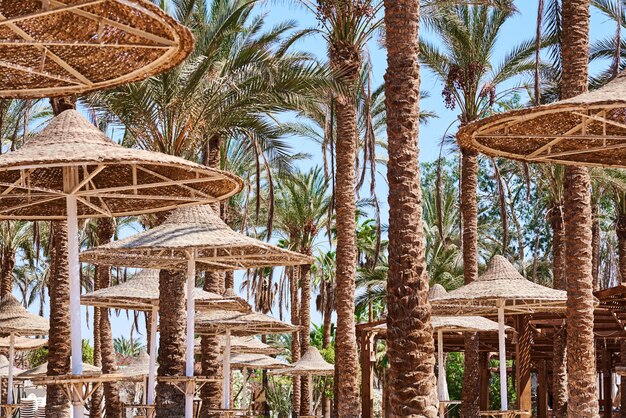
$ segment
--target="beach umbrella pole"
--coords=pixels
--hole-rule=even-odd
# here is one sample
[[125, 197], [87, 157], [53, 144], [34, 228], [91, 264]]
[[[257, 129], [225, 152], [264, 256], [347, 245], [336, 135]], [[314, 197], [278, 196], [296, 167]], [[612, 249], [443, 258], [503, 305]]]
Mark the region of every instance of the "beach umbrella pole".
[[500, 381], [501, 403], [501, 410], [504, 411], [508, 410], [507, 389], [506, 357], [505, 327], [504, 318], [504, 301], [499, 299], [497, 303], [498, 313], [498, 326], [499, 348], [499, 359]]
[[[194, 328], [195, 318], [195, 304], [193, 292], [195, 287], [195, 255], [193, 251], [188, 255], [187, 272], [187, 316], [186, 339], [186, 377], [193, 377], [194, 373], [194, 338], [195, 332]], [[185, 418], [193, 418], [193, 404], [194, 392], [190, 385], [188, 385], [185, 397]]]
[[151, 329], [150, 342], [150, 354], [149, 352], [150, 359], [149, 368], [149, 372], [146, 391], [147, 393], [147, 405], [154, 405], [155, 378], [156, 374], [156, 360], [157, 356], [156, 345], [156, 340], [158, 317], [158, 306], [153, 304], [152, 308], [150, 328]]
[[[71, 333], [71, 348], [72, 374], [77, 375], [82, 375], [82, 349], [81, 326], [80, 297], [81, 289], [79, 269], [78, 221], [77, 208], [77, 200], [75, 195], [69, 193], [66, 198], [67, 212], [67, 230], [68, 250], [70, 293], [70, 311]], [[84, 406], [80, 400], [74, 398], [73, 403], [73, 414], [74, 418], [84, 418]], [[75, 172], [70, 169], [69, 172], [73, 174]], [[66, 175], [65, 178], [74, 177]]]
[[10, 336], [9, 353], [8, 379], [7, 390], [7, 404], [13, 404], [13, 379], [15, 356], [15, 334], [11, 332]]
[[231, 372], [230, 367], [231, 345], [230, 337], [231, 335], [230, 330], [227, 330], [226, 333], [224, 354], [223, 373], [223, 409], [230, 409], [230, 376]]

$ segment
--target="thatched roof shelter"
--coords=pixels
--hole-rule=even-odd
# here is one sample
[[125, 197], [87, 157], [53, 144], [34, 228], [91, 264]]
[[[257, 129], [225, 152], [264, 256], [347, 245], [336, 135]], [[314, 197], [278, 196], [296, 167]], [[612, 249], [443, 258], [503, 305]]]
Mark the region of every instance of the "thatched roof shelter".
[[222, 271], [263, 267], [308, 264], [313, 262], [312, 258], [267, 243], [244, 235], [233, 230], [224, 223], [219, 216], [214, 213], [209, 205], [176, 209], [160, 226], [115, 242], [88, 250], [81, 254], [81, 261], [97, 264], [146, 268], [173, 269], [186, 269], [190, 250], [196, 250], [195, 261], [201, 270]]
[[305, 353], [299, 360], [292, 364], [292, 367], [288, 369], [271, 372], [274, 374], [278, 374], [298, 376], [328, 376], [334, 374], [334, 366], [324, 360], [317, 348], [310, 346]]
[[[16, 375], [16, 380], [32, 380], [44, 378], [47, 376], [48, 363], [46, 361], [45, 363]], [[82, 363], [82, 376], [98, 376], [102, 374], [101, 369], [92, 365], [86, 363]]]
[[228, 331], [234, 336], [249, 336], [265, 334], [278, 334], [289, 333], [297, 331], [299, 327], [283, 322], [271, 316], [255, 312], [249, 313], [241, 313], [225, 311], [208, 311], [200, 313], [196, 316], [195, 325], [196, 334], [203, 335], [211, 335], [224, 334]]
[[497, 312], [497, 303], [503, 303], [505, 312], [513, 314], [564, 310], [567, 296], [565, 291], [557, 290], [531, 282], [522, 276], [506, 258], [498, 255], [493, 257], [484, 273], [475, 281], [431, 300], [434, 314], [447, 316], [493, 314]]
[[[499, 324], [496, 322], [481, 316], [432, 316], [431, 318], [434, 333], [441, 331], [445, 333], [450, 332], [476, 332], [481, 333], [494, 332], [498, 332], [499, 328]], [[384, 322], [371, 328], [372, 330], [384, 337], [386, 334], [387, 326]], [[513, 331], [513, 328], [507, 326], [506, 331]]]
[[193, 47], [193, 37], [189, 31], [148, 0], [85, 0], [81, 1], [59, 0], [11, 0], [0, 2], [0, 66], [2, 70], [0, 80], [0, 97], [30, 98], [66, 96], [98, 90], [140, 80], [175, 67], [190, 53]]
[[[264, 343], [259, 339], [253, 336], [245, 336], [241, 337], [237, 336], [230, 336], [230, 349], [231, 353], [250, 354], [255, 354], [273, 356], [281, 353], [282, 350]], [[223, 351], [225, 349], [227, 336], [221, 335], [220, 338], [220, 344]], [[201, 338], [197, 338], [195, 342], [196, 349], [200, 349]]]
[[[48, 340], [41, 338], [36, 338], [22, 337], [18, 336], [14, 338], [14, 349], [18, 351], [28, 351], [37, 349], [48, 345]], [[3, 349], [8, 350], [10, 346], [10, 337], [0, 337], [0, 348]]]
[[231, 356], [230, 362], [231, 368], [243, 369], [266, 370], [271, 370], [286, 369], [292, 367], [287, 362], [262, 354], [239, 353]]
[[47, 335], [49, 330], [49, 323], [47, 319], [31, 313], [12, 295], [8, 294], [0, 302], [0, 334], [7, 336], [11, 334], [32, 336], [39, 335]]
[[[120, 284], [88, 293], [81, 296], [81, 304], [86, 305], [110, 308], [149, 311], [159, 303], [159, 270], [144, 269], [139, 271], [129, 280]], [[196, 308], [201, 309], [207, 309], [232, 310], [240, 312], [247, 312], [251, 309], [249, 304], [243, 299], [238, 297], [226, 298], [214, 293], [195, 288], [194, 297]]]
[[461, 146], [468, 147], [489, 155], [525, 161], [608, 167], [626, 167], [626, 73], [623, 73], [599, 89], [568, 99], [541, 106], [516, 110], [491, 116], [466, 125], [458, 131], [457, 137]]
[[122, 366], [118, 366], [117, 373], [123, 376], [127, 379], [134, 380], [143, 380], [148, 377], [149, 373], [150, 365], [150, 357], [145, 351], [141, 351], [139, 354], [131, 359], [129, 364]]
[[23, 372], [23, 370], [15, 367], [12, 368], [12, 372], [10, 371], [11, 367], [10, 368], [10, 363], [6, 356], [2, 355], [0, 355], [0, 378], [5, 378], [9, 377], [10, 373], [14, 373], [18, 374]]
[[75, 110], [67, 110], [52, 119], [48, 125], [19, 149], [0, 156], [0, 191], [3, 195], [0, 211], [0, 219], [59, 220], [65, 219], [67, 215], [66, 197], [71, 194], [77, 198], [77, 217], [82, 218], [129, 216], [166, 210], [180, 206], [210, 202], [231, 196], [240, 190], [242, 183], [236, 176], [206, 167], [178, 157], [142, 150], [123, 147], [115, 143]]

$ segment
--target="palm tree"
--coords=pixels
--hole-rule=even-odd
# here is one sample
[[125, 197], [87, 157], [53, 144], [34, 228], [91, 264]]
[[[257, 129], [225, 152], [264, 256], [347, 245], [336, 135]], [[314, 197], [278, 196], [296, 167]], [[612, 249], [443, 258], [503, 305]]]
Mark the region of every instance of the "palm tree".
[[[492, 64], [498, 36], [504, 24], [515, 12], [511, 1], [499, 1], [496, 8], [489, 5], [463, 5], [447, 7], [441, 12], [426, 21], [441, 41], [443, 48], [422, 39], [420, 50], [420, 60], [444, 82], [443, 94], [448, 108], [460, 107], [459, 122], [465, 124], [484, 116], [498, 99], [511, 91], [497, 92], [499, 86], [524, 72], [534, 70], [535, 65], [531, 58], [534, 54], [535, 41], [528, 41], [513, 49], [500, 65]], [[478, 232], [478, 210], [476, 193], [478, 182], [478, 156], [474, 150], [461, 148], [461, 204], [463, 263], [465, 284], [474, 281], [478, 274], [477, 250]], [[478, 382], [479, 376], [478, 365], [472, 359], [478, 356], [466, 355], [462, 412], [462, 416], [473, 417], [478, 416], [479, 410]], [[469, 345], [477, 337], [468, 332], [465, 339]]]
[[[566, 254], [565, 259], [568, 301], [567, 306], [567, 365], [569, 398], [568, 403], [568, 416], [598, 417], [598, 403], [596, 387], [595, 350], [593, 330], [593, 293], [592, 254], [591, 183], [588, 170], [584, 167], [568, 166], [565, 168], [564, 195], [564, 221]], [[562, 33], [562, 71], [561, 98], [566, 99], [583, 93], [587, 90], [589, 39], [589, 0], [573, 0], [562, 3], [563, 28]]]
[[[292, 249], [308, 256], [312, 256], [316, 239], [326, 222], [330, 201], [328, 193], [328, 184], [320, 167], [316, 167], [305, 173], [297, 172], [281, 178], [280, 184], [276, 192], [276, 200], [274, 216], [275, 227], [285, 233], [285, 238]], [[299, 279], [301, 290], [299, 316], [299, 322], [302, 327], [300, 334], [300, 354], [304, 354], [310, 345], [310, 337], [311, 265], [304, 265], [299, 267]], [[308, 379], [302, 379], [301, 410], [306, 411], [310, 410], [309, 384]], [[295, 300], [293, 294], [291, 300]]]
[[360, 407], [358, 378], [358, 359], [355, 329], [354, 308], [356, 245], [355, 227], [356, 199], [355, 191], [356, 181], [355, 170], [358, 139], [357, 100], [359, 82], [363, 61], [363, 51], [376, 25], [376, 9], [369, 0], [351, 0], [339, 2], [331, 0], [320, 0], [314, 1], [302, 0], [316, 15], [322, 27], [321, 31], [328, 44], [330, 67], [336, 81], [342, 85], [343, 89], [334, 95], [337, 138], [335, 152], [336, 157], [335, 200], [337, 234], [337, 270], [336, 274], [337, 324], [336, 351], [336, 391], [337, 417], [359, 416]]
[[32, 223], [24, 221], [5, 221], [0, 224], [0, 239], [1, 243], [0, 250], [1, 261], [0, 268], [0, 298], [12, 293], [13, 289], [13, 277], [17, 250], [28, 244], [32, 236]]

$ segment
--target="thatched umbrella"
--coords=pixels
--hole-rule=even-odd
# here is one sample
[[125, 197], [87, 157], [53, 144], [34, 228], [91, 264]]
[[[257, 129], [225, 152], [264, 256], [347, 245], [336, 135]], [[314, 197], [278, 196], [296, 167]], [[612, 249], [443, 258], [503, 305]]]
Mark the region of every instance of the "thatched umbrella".
[[[21, 372], [20, 374], [16, 375], [16, 379], [24, 381], [25, 380], [35, 380], [42, 379], [47, 377], [47, 373], [48, 363], [46, 362], [40, 365], [25, 371]], [[82, 374], [84, 376], [100, 376], [102, 373], [101, 368], [85, 363], [81, 362]]]
[[[313, 261], [310, 257], [280, 248], [233, 231], [213, 211], [209, 205], [174, 210], [160, 226], [115, 242], [88, 250], [81, 255], [81, 260], [95, 264], [132, 267], [186, 270], [188, 295], [195, 288], [196, 264], [207, 271], [225, 271], [272, 266], [282, 266], [306, 264]], [[186, 376], [193, 377], [194, 361], [194, 352], [193, 348], [195, 307], [193, 298], [187, 297]], [[186, 415], [190, 418], [193, 408], [193, 394], [187, 393], [186, 398]]]
[[7, 404], [13, 404], [13, 390], [12, 392], [14, 372], [13, 370], [15, 359], [15, 339], [16, 335], [21, 335], [36, 336], [47, 335], [49, 330], [49, 324], [47, 319], [31, 313], [12, 295], [8, 294], [1, 299], [0, 304], [0, 334], [8, 335], [10, 340], [9, 345], [8, 386]]
[[[269, 345], [265, 343], [253, 336], [245, 336], [241, 337], [237, 336], [230, 336], [230, 352], [236, 354], [261, 354], [269, 356], [279, 355], [283, 350]], [[226, 338], [223, 334], [220, 339], [220, 346], [224, 349], [228, 340]], [[194, 344], [196, 352], [199, 350], [201, 342], [201, 338], [197, 337], [195, 340]]]
[[198, 315], [195, 322], [196, 332], [200, 335], [216, 335], [225, 334], [225, 344], [223, 352], [223, 367], [224, 371], [223, 394], [223, 403], [224, 408], [228, 408], [230, 400], [230, 364], [231, 350], [230, 341], [231, 335], [238, 336], [248, 336], [270, 334], [277, 334], [292, 333], [298, 330], [300, 327], [285, 323], [271, 316], [256, 312], [248, 313], [239, 313], [223, 311], [208, 311]]
[[[310, 346], [302, 357], [295, 363], [293, 363], [291, 368], [282, 370], [270, 371], [271, 374], [280, 375], [303, 376], [310, 380], [309, 381], [310, 399], [313, 400], [313, 386], [311, 381], [313, 376], [329, 376], [334, 374], [335, 366], [327, 362], [326, 362], [316, 347]], [[312, 401], [311, 403], [309, 414], [313, 416], [315, 408]]]
[[434, 315], [464, 316], [497, 313], [498, 317], [501, 405], [502, 412], [508, 410], [507, 392], [505, 327], [504, 320], [505, 313], [512, 314], [524, 314], [538, 312], [549, 312], [565, 310], [567, 297], [565, 291], [556, 290], [531, 282], [522, 276], [518, 272], [508, 260], [502, 256], [497, 255], [493, 257], [484, 273], [477, 280], [431, 300]]
[[[39, 348], [44, 347], [48, 345], [48, 340], [43, 338], [34, 338], [15, 336], [14, 339], [14, 349], [17, 351], [28, 351], [35, 350]], [[8, 350], [10, 346], [11, 342], [11, 337], [0, 337], [0, 348], [3, 349]]]
[[485, 118], [466, 125], [459, 130], [457, 137], [460, 144], [491, 156], [496, 156], [525, 161], [607, 167], [626, 167], [626, 123], [624, 119], [626, 112], [626, 73], [624, 72], [599, 89], [568, 99], [541, 106], [515, 110]]
[[[51, 120], [47, 127], [17, 150], [0, 156], [0, 219], [67, 220], [67, 227], [70, 288], [71, 350], [74, 359], [72, 371], [74, 375], [81, 375], [82, 346], [80, 320], [80, 296], [78, 228], [78, 219], [104, 217], [128, 216], [167, 210], [180, 206], [206, 203], [231, 196], [240, 190], [242, 182], [235, 176], [176, 157], [142, 150], [125, 148], [116, 144], [76, 111], [66, 110]], [[74, 417], [82, 417], [84, 406], [75, 401]]]
[[241, 393], [243, 408], [245, 411], [248, 406], [247, 384], [249, 379], [249, 375], [248, 370], [274, 370], [290, 368], [291, 366], [285, 361], [263, 354], [242, 353], [232, 355], [229, 363], [232, 368], [241, 369], [243, 380]]
[[[143, 269], [136, 273], [132, 279], [120, 284], [88, 293], [81, 297], [81, 304], [85, 305], [118, 309], [128, 309], [151, 312], [149, 370], [147, 388], [147, 402], [150, 406], [154, 401], [154, 390], [156, 370], [156, 341], [159, 299], [159, 270]], [[239, 297], [226, 298], [214, 293], [208, 292], [198, 288], [193, 288], [194, 303], [198, 307], [204, 309], [216, 309], [240, 311], [245, 312], [250, 310], [249, 304]]]
[[193, 38], [191, 33], [158, 7], [146, 0], [86, 0], [82, 1], [56, 0], [12, 0], [0, 2], [0, 66], [2, 70], [0, 97], [30, 98], [66, 96], [98, 90], [144, 79], [178, 65], [193, 49]]

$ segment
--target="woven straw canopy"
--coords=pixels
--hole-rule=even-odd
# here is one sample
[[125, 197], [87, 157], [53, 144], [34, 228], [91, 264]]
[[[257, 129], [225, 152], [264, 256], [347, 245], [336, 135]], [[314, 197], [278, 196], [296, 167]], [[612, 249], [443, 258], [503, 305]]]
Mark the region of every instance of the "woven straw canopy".
[[195, 261], [206, 269], [214, 271], [253, 268], [258, 267], [308, 264], [313, 262], [312, 258], [257, 240], [234, 231], [217, 216], [208, 205], [176, 209], [160, 226], [118, 241], [86, 251], [81, 254], [81, 261], [97, 264], [168, 269], [186, 269], [190, 250], [196, 250]]
[[223, 334], [230, 330], [232, 335], [241, 336], [246, 336], [266, 334], [277, 334], [290, 333], [298, 330], [300, 327], [285, 323], [268, 315], [254, 312], [250, 313], [241, 313], [215, 310], [200, 313], [196, 316], [195, 325], [195, 330], [197, 335], [210, 335]]
[[272, 374], [280, 374], [298, 376], [326, 376], [334, 374], [334, 366], [324, 360], [317, 348], [311, 346], [301, 358], [297, 362], [293, 363], [291, 368], [274, 372]]
[[13, 333], [19, 335], [47, 335], [49, 330], [49, 323], [47, 319], [31, 313], [13, 296], [9, 294], [4, 297], [0, 302], [0, 334], [5, 335]]
[[149, 1], [145, 0], [0, 0], [0, 97], [34, 98], [78, 94], [140, 80], [174, 67], [190, 53], [193, 47], [193, 38], [190, 32]]
[[546, 105], [499, 114], [471, 123], [460, 129], [457, 136], [460, 145], [471, 148], [489, 155], [527, 161], [609, 167], [626, 167], [626, 73], [623, 73], [602, 88], [565, 100]]
[[491, 314], [496, 313], [498, 301], [503, 301], [505, 310], [509, 313], [516, 314], [560, 310], [565, 309], [567, 296], [565, 291], [556, 290], [531, 282], [523, 277], [519, 273], [507, 259], [501, 256], [494, 256], [490, 262], [485, 272], [475, 281], [432, 300], [433, 312], [437, 315], [454, 315]]
[[[253, 336], [246, 336], [242, 337], [236, 336], [230, 336], [230, 349], [231, 353], [252, 354], [261, 354], [271, 356], [280, 354], [283, 350], [271, 346], [262, 342], [262, 341]], [[194, 343], [196, 351], [200, 350], [201, 342], [201, 337], [196, 338]], [[224, 350], [226, 343], [226, 337], [222, 335], [220, 338], [221, 349]]]
[[446, 294], [447, 292], [445, 288], [440, 284], [436, 282], [429, 290], [429, 294], [428, 292], [429, 299], [433, 299], [441, 296]]
[[283, 360], [278, 359], [262, 354], [249, 354], [239, 353], [231, 356], [230, 363], [231, 367], [241, 369], [245, 368], [259, 370], [273, 370], [290, 368], [291, 366]]
[[149, 372], [150, 364], [150, 357], [145, 351], [141, 351], [138, 356], [132, 358], [129, 364], [125, 366], [118, 367], [117, 373], [123, 376], [128, 379], [135, 380], [141, 380], [148, 376]]
[[[81, 298], [81, 304], [85, 305], [109, 308], [149, 311], [159, 303], [159, 270], [144, 269], [136, 273], [132, 279], [120, 284], [85, 294]], [[247, 312], [251, 310], [249, 304], [239, 297], [225, 298], [217, 294], [194, 288], [194, 295], [195, 304], [197, 310], [211, 309], [232, 310], [240, 312]]]
[[[16, 375], [16, 379], [21, 380], [32, 380], [44, 378], [47, 376], [48, 363], [46, 362], [34, 368], [25, 371]], [[98, 376], [102, 374], [100, 368], [89, 364], [83, 363], [82, 366], [82, 376]]]
[[[434, 332], [440, 331], [445, 332], [498, 332], [498, 323], [489, 319], [479, 316], [432, 316], [431, 319]], [[383, 323], [372, 328], [381, 335], [385, 335], [387, 330], [387, 324]], [[512, 331], [514, 329], [506, 325], [505, 329], [508, 331]]]
[[[48, 339], [21, 337], [18, 336], [14, 338], [14, 349], [18, 351], [28, 351], [37, 349], [48, 345]], [[10, 347], [10, 337], [0, 337], [0, 349], [8, 350]]]
[[[6, 356], [2, 355], [0, 355], [0, 377], [5, 378], [9, 377], [9, 361]], [[14, 367], [13, 368], [13, 372], [14, 374], [18, 374], [23, 372], [24, 371], [18, 368]]]
[[48, 126], [17, 150], [0, 156], [0, 219], [63, 219], [67, 218], [66, 195], [73, 195], [77, 197], [78, 217], [82, 218], [127, 216], [167, 210], [180, 206], [211, 202], [231, 196], [240, 190], [242, 183], [236, 176], [217, 170], [211, 169], [178, 157], [142, 150], [126, 148], [116, 144], [75, 110], [66, 110], [51, 120]]

